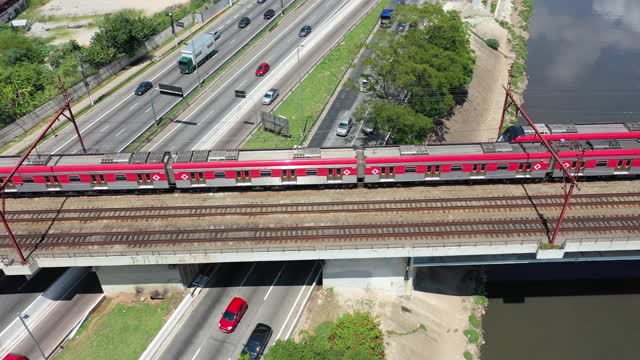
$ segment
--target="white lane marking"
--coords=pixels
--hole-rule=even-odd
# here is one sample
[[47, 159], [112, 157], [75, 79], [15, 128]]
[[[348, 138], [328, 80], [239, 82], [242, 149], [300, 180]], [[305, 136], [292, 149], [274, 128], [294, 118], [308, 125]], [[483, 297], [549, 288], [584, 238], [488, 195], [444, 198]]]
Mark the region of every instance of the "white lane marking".
[[145, 112], [145, 113], [149, 112], [152, 108], [150, 106]]
[[116, 137], [123, 133], [126, 129], [127, 128], [124, 128], [114, 136]]
[[[305, 286], [302, 286], [301, 290], [298, 295], [288, 315], [283, 324], [281, 329], [276, 338], [276, 340], [280, 339], [280, 337], [294, 310], [303, 292], [304, 292]], [[309, 280], [312, 275], [313, 274], [317, 264], [317, 261], [312, 268], [312, 270], [309, 274], [304, 284], [306, 284]]]
[[308, 19], [306, 24], [313, 23], [314, 20], [317, 19], [318, 15], [315, 15], [313, 16], [309, 19]]
[[250, 274], [253, 270], [256, 264], [257, 263], [253, 263], [249, 271], [246, 275], [239, 287], [242, 287], [244, 285]]
[[286, 263], [285, 263], [280, 270], [274, 281], [266, 294], [263, 300], [266, 301], [270, 293], [277, 282], [286, 265]]
[[200, 347], [192, 358], [192, 360], [195, 360], [198, 355], [200, 352], [202, 348], [203, 347]]
[[234, 42], [238, 39], [237, 38], [233, 38], [229, 43], [230, 45], [234, 43], [236, 43]]
[[242, 89], [242, 86], [246, 84], [248, 81], [248, 79], [239, 84], [236, 88], [238, 89]]
[[134, 104], [130, 107], [129, 106], [129, 110], [131, 110], [137, 106], [139, 104], [137, 102]]
[[101, 133], [105, 131], [109, 126], [110, 125], [107, 125], [100, 130]]
[[226, 26], [230, 24], [232, 20], [231, 19], [229, 20], [226, 22], [225, 22], [224, 26]]
[[[300, 305], [300, 309], [296, 317], [292, 323], [288, 333], [285, 339], [286, 341], [291, 335], [291, 334], [300, 318], [305, 307]], [[314, 281], [309, 290], [309, 292], [306, 297], [302, 304], [303, 304], [307, 303], [315, 287], [321, 272], [319, 270]]]
[[[211, 99], [218, 95], [222, 90], [226, 89], [229, 83], [236, 79], [237, 74], [242, 74], [249, 65], [253, 65], [257, 59], [263, 55], [267, 51], [272, 48], [274, 44], [280, 41], [283, 37], [288, 35], [290, 30], [297, 23], [293, 23], [283, 31], [280, 35], [264, 46], [263, 50], [257, 54], [251, 59], [240, 69], [236, 73], [236, 75], [232, 76], [215, 91], [183, 119], [181, 121], [187, 121], [192, 116], [196, 114], [198, 110], [209, 103]], [[171, 130], [151, 147], [148, 151], [152, 151], [161, 144], [177, 130], [181, 127], [175, 125]], [[299, 16], [304, 17], [309, 12], [315, 8], [312, 6]], [[233, 54], [223, 61], [223, 62], [228, 60]]]

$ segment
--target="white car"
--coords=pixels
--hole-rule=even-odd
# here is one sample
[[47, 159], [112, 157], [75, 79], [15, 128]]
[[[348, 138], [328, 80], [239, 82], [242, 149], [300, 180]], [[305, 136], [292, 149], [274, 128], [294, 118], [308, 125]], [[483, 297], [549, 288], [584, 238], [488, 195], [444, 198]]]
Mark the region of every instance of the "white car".
[[275, 99], [279, 96], [279, 92], [278, 89], [272, 88], [265, 93], [262, 99], [262, 104], [264, 105], [268, 105], [272, 104]]

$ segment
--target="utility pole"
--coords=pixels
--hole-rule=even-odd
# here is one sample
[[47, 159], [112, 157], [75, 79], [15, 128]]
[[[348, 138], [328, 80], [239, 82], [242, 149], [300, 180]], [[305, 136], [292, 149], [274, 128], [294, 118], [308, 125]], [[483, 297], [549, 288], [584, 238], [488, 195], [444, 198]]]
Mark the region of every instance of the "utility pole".
[[174, 39], [176, 47], [177, 48], [178, 48], [178, 44], [177, 35], [175, 29], [173, 16], [172, 12], [170, 12], [166, 15], [170, 17], [170, 23], [172, 31], [173, 36], [174, 34]]
[[150, 93], [149, 98], [150, 103], [154, 119], [155, 125], [158, 126], [159, 124], [154, 105], [153, 100], [153, 96], [152, 96], [155, 89], [156, 88], [152, 88]]
[[197, 56], [195, 52], [195, 44], [194, 39], [191, 39], [191, 43], [192, 51], [194, 62], [195, 68], [200, 86], [202, 86], [202, 80], [199, 72], [198, 61]]
[[[301, 142], [304, 135], [306, 132], [306, 128], [307, 122], [304, 115], [303, 100], [303, 94], [302, 79], [303, 75], [301, 72], [299, 80], [300, 100], [300, 106], [301, 118], [304, 122], [304, 123], [301, 136]], [[297, 63], [301, 70], [302, 67], [300, 61], [300, 48], [304, 46], [303, 44], [298, 44], [297, 49]]]
[[284, 5], [283, 0], [280, 0], [281, 8], [281, 15], [284, 15]]
[[23, 316], [28, 317], [28, 315], [24, 315], [19, 313], [17, 315], [18, 319], [22, 322], [23, 325], [35, 344], [44, 360], [47, 360], [47, 357], [40, 346], [35, 337], [30, 330], [27, 325], [23, 318]]
[[84, 62], [80, 53], [76, 52], [76, 56], [78, 60], [79, 64], [79, 70], [81, 71], [82, 79], [84, 85], [86, 89], [92, 106], [95, 106], [90, 90], [90, 86], [87, 80], [86, 71], [86, 65]]

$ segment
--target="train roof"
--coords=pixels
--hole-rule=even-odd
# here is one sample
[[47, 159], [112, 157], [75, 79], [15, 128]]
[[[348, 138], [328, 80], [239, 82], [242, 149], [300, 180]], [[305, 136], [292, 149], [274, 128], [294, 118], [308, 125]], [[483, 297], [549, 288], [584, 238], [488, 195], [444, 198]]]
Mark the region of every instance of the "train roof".
[[[610, 123], [588, 124], [535, 124], [540, 132], [543, 134], [573, 134], [610, 133], [640, 132], [640, 122], [629, 122], [625, 123]], [[525, 135], [534, 135], [535, 133], [532, 127], [528, 125], [522, 125]]]
[[[54, 155], [44, 154], [30, 155], [25, 161], [22, 166], [56, 166], [79, 165], [102, 165], [135, 164], [161, 164], [166, 163], [169, 158], [168, 153], [164, 152], [142, 152], [140, 153], [123, 153], [101, 154], [84, 154], [62, 155]], [[15, 166], [19, 160], [19, 156], [4, 156], [0, 158], [0, 168], [8, 167], [9, 168]]]
[[351, 148], [299, 148], [297, 149], [259, 150], [207, 150], [185, 151], [173, 154], [174, 163], [193, 163], [206, 162], [229, 161], [272, 161], [283, 160], [306, 159], [327, 159], [348, 158], [355, 159], [355, 151]]
[[[433, 156], [440, 155], [471, 155], [492, 154], [501, 153], [520, 154], [525, 152], [523, 148], [520, 144], [503, 143], [477, 143], [473, 144], [449, 144], [427, 145], [405, 145], [390, 147], [367, 148], [365, 151], [365, 157], [393, 157], [429, 155]], [[534, 152], [545, 151], [543, 147], [539, 144], [531, 144], [530, 151]]]

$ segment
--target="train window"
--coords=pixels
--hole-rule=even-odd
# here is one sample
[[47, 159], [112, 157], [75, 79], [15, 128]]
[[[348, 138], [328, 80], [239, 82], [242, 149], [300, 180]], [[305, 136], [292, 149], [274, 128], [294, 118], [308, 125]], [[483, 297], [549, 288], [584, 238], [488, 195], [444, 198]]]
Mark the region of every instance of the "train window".
[[440, 165], [428, 165], [427, 168], [427, 173], [439, 173], [440, 171]]
[[271, 170], [261, 170], [260, 173], [260, 177], [271, 177], [272, 175]]
[[416, 167], [414, 166], [408, 166], [406, 167], [405, 168], [405, 173], [415, 173], [416, 171]]
[[598, 160], [596, 163], [596, 167], [606, 167], [608, 165], [608, 161], [606, 160]]
[[454, 165], [451, 167], [451, 171], [454, 172], [458, 172], [462, 171], [462, 166], [460, 165]]
[[24, 177], [22, 178], [23, 182], [24, 183], [35, 183], [34, 179], [31, 177]]
[[70, 182], [80, 182], [81, 180], [80, 176], [76, 175], [72, 175], [68, 176], [69, 183]]
[[316, 169], [306, 169], [306, 175], [309, 176], [317, 176], [318, 174], [318, 170]]
[[526, 171], [531, 169], [531, 164], [529, 163], [519, 163], [518, 167], [518, 171]]
[[[13, 179], [9, 179], [9, 181], [7, 181], [7, 185], [13, 185]], [[2, 182], [3, 184], [6, 179], [6, 177], [2, 177], [1, 179], [0, 177], [0, 185]]]
[[508, 170], [508, 164], [504, 163], [502, 164], [498, 164], [497, 169], [498, 170]]
[[225, 172], [214, 172], [214, 178], [218, 179], [219, 178], [226, 178], [226, 176]]
[[127, 176], [124, 174], [116, 174], [115, 176], [115, 180], [118, 181], [127, 181]]

